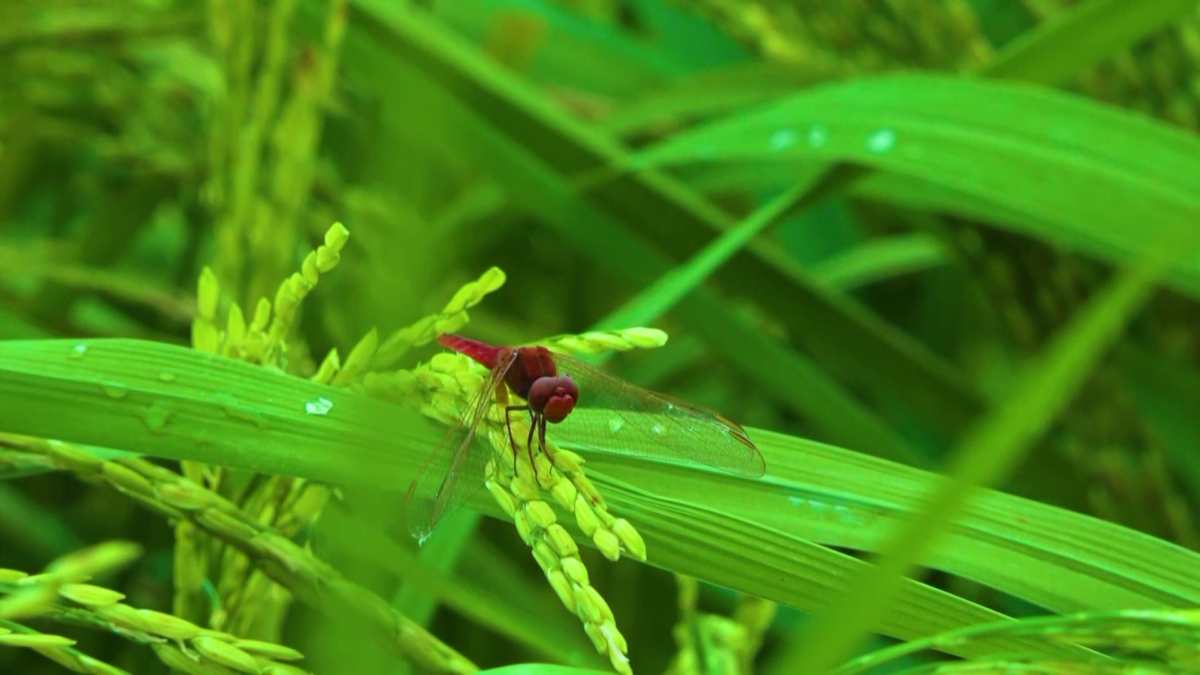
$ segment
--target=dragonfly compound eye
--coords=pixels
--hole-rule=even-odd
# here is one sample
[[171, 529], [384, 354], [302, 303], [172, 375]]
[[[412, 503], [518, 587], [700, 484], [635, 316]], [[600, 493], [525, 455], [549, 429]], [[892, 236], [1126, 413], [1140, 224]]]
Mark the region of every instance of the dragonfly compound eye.
[[533, 409], [543, 414], [548, 422], [557, 423], [566, 418], [576, 405], [579, 397], [578, 387], [569, 377], [560, 376], [539, 378], [531, 387], [528, 402]]

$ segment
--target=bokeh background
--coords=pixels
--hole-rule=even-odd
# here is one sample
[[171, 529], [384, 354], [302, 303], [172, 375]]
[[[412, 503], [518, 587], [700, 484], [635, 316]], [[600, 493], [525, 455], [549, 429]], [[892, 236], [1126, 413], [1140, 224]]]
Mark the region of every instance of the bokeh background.
[[[351, 231], [338, 263], [304, 299], [286, 370], [310, 378], [331, 348], [346, 354], [373, 328], [384, 336], [442, 308], [460, 287], [498, 266], [507, 283], [470, 311], [468, 335], [512, 345], [599, 328], [653, 325], [671, 335], [665, 347], [617, 354], [605, 366], [627, 380], [711, 407], [744, 424], [933, 471], [1118, 270], [1134, 264], [1167, 226], [1195, 223], [1200, 114], [1200, 16], [1194, 2], [1069, 2], [1065, 0], [792, 0], [449, 0], [425, 3], [372, 0], [7, 0], [0, 5], [0, 340], [131, 338], [190, 346], [201, 271], [210, 267], [222, 290], [218, 315], [271, 297], [336, 221]], [[1194, 264], [1177, 265], [1018, 468], [995, 488], [1124, 526], [1185, 548], [1197, 548], [1200, 469], [1195, 453], [1200, 347]], [[513, 605], [560, 644], [540, 651], [422, 595], [394, 566], [343, 552], [347, 523], [304, 530], [304, 541], [349, 577], [404, 606], [436, 635], [482, 667], [575, 657], [578, 665], [607, 668], [553, 594], [509, 522], [475, 519], [435, 567], [496, 603]], [[34, 572], [68, 551], [109, 539], [134, 539], [147, 550], [137, 564], [105, 581], [135, 606], [172, 612], [177, 530], [119, 493], [61, 471], [0, 482], [0, 566]], [[580, 553], [628, 640], [634, 672], [707, 672], [678, 665], [680, 588], [669, 571], [627, 560], [612, 564], [586, 546]], [[314, 672], [402, 672], [403, 664], [297, 603], [268, 637], [300, 648]], [[149, 648], [110, 634], [67, 627], [81, 650], [130, 673], [167, 672]], [[1044, 613], [1035, 604], [943, 570], [925, 582], [1014, 617]], [[758, 654], [759, 672], [786, 673], [788, 646], [807, 614], [781, 604]], [[377, 495], [358, 504], [397, 547], [412, 551], [394, 502]], [[63, 668], [28, 650], [0, 648], [0, 672], [51, 673]], [[705, 582], [697, 593], [703, 611], [729, 616], [740, 601], [733, 592]], [[749, 223], [716, 265], [682, 268], [721, 234]], [[425, 345], [406, 355], [408, 365], [428, 360], [437, 350]]]

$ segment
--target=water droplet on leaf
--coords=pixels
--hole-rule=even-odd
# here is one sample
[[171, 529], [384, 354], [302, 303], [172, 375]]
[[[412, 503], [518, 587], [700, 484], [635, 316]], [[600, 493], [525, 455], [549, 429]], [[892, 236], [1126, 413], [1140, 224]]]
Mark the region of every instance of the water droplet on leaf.
[[103, 381], [100, 385], [105, 394], [111, 398], [116, 399], [123, 399], [128, 393], [124, 386], [121, 383], [113, 381]]
[[214, 397], [217, 403], [221, 405], [222, 410], [228, 417], [253, 424], [260, 429], [266, 429], [267, 425], [262, 416], [256, 411], [247, 407], [232, 394], [223, 392], [219, 392]]
[[795, 144], [798, 139], [798, 133], [793, 129], [780, 129], [772, 134], [768, 141], [770, 148], [775, 151], [781, 151]]
[[890, 151], [894, 146], [896, 142], [896, 135], [894, 131], [885, 128], [875, 132], [867, 139], [866, 146], [869, 151], [877, 153], [884, 153]]
[[808, 132], [807, 141], [810, 146], [814, 148], [820, 148], [824, 146], [828, 139], [828, 132], [824, 125], [818, 123], [813, 125]]
[[162, 372], [158, 374], [158, 379], [163, 382], [171, 382], [175, 381], [176, 377], [173, 373], [167, 372]]
[[88, 345], [81, 343], [74, 345], [74, 346], [69, 356], [69, 358], [77, 360], [78, 359], [82, 359], [86, 354], [88, 350]]
[[663, 431], [662, 425], [658, 424], [654, 424], [651, 429], [655, 435], [661, 435]]
[[314, 400], [305, 403], [305, 410], [308, 415], [326, 415], [333, 406], [333, 402], [324, 397], [319, 397]]
[[619, 418], [612, 418], [609, 422], [609, 427], [613, 432], [617, 432], [621, 430], [623, 426], [623, 421]]
[[141, 416], [144, 421], [151, 432], [157, 434], [163, 434], [168, 423], [175, 413], [163, 401], [157, 401], [144, 410]]

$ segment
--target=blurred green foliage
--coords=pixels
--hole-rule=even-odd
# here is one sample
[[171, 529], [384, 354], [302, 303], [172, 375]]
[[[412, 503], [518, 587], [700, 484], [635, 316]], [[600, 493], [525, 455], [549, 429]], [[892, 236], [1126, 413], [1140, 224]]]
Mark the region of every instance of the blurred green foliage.
[[[423, 0], [48, 0], [7, 0], [0, 9], [0, 672], [418, 672], [576, 673], [625, 668], [618, 639], [597, 627], [619, 627], [633, 673], [783, 675], [843, 664], [843, 672], [1009, 672], [1106, 672], [1135, 663], [1149, 672], [1195, 672], [1198, 602], [1200, 345], [1195, 227], [1200, 206], [1200, 10], [1194, 0], [844, 0]], [[584, 450], [586, 476], [615, 516], [645, 542], [647, 561], [605, 559], [603, 538], [567, 515], [558, 519], [579, 551], [533, 552], [485, 490], [419, 549], [404, 530], [403, 493], [438, 439], [464, 372], [442, 369], [429, 342], [442, 328], [503, 345], [632, 326], [659, 326], [671, 336], [665, 347], [586, 355], [626, 380], [713, 408], [746, 426], [768, 462], [762, 481]], [[136, 541], [142, 556], [84, 582], [62, 556], [109, 540]], [[600, 598], [564, 608], [556, 578], [577, 559], [588, 577], [565, 597]], [[606, 425], [581, 410], [571, 423]]]

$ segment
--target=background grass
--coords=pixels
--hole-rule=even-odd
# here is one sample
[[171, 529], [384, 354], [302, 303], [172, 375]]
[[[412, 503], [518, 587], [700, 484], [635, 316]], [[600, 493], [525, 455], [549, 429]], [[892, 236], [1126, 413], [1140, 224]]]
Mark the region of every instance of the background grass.
[[[1200, 213], [1200, 18], [1195, 1], [920, 0], [886, 3], [568, 0], [92, 2], [57, 0], [0, 6], [0, 567], [35, 573], [69, 552], [114, 538], [138, 542], [143, 556], [90, 582], [125, 593], [123, 603], [303, 651], [308, 672], [377, 673], [484, 668], [506, 673], [603, 672], [611, 667], [556, 596], [500, 506], [483, 490], [419, 550], [404, 530], [403, 493], [445, 428], [437, 413], [464, 381], [437, 369], [429, 339], [439, 328], [509, 345], [587, 331], [653, 325], [671, 335], [664, 347], [587, 355], [624, 379], [714, 408], [746, 425], [768, 462], [763, 480], [576, 449], [613, 515], [628, 520], [644, 538], [648, 560], [608, 562], [572, 517], [560, 514], [640, 673], [820, 673], [893, 642], [926, 639], [923, 655], [901, 651], [886, 673], [964, 657], [997, 670], [1028, 662], [1050, 673], [1137, 663], [1181, 672], [1197, 663], [1190, 619], [1162, 612], [1200, 603], [1197, 432], [1200, 379], [1195, 224]], [[62, 598], [39, 618], [0, 617], [14, 631], [0, 651], [3, 672], [167, 672], [162, 649], [115, 631], [90, 607]], [[193, 349], [252, 320], [260, 298], [289, 306], [277, 290], [338, 221], [351, 236], [304, 294], [282, 350], [267, 357]], [[451, 313], [455, 291], [495, 266], [507, 276]], [[1050, 615], [1089, 611], [1059, 640]], [[75, 644], [27, 646], [31, 629]], [[233, 667], [205, 652], [197, 673]], [[571, 424], [605, 426], [605, 417], [578, 411]]]

